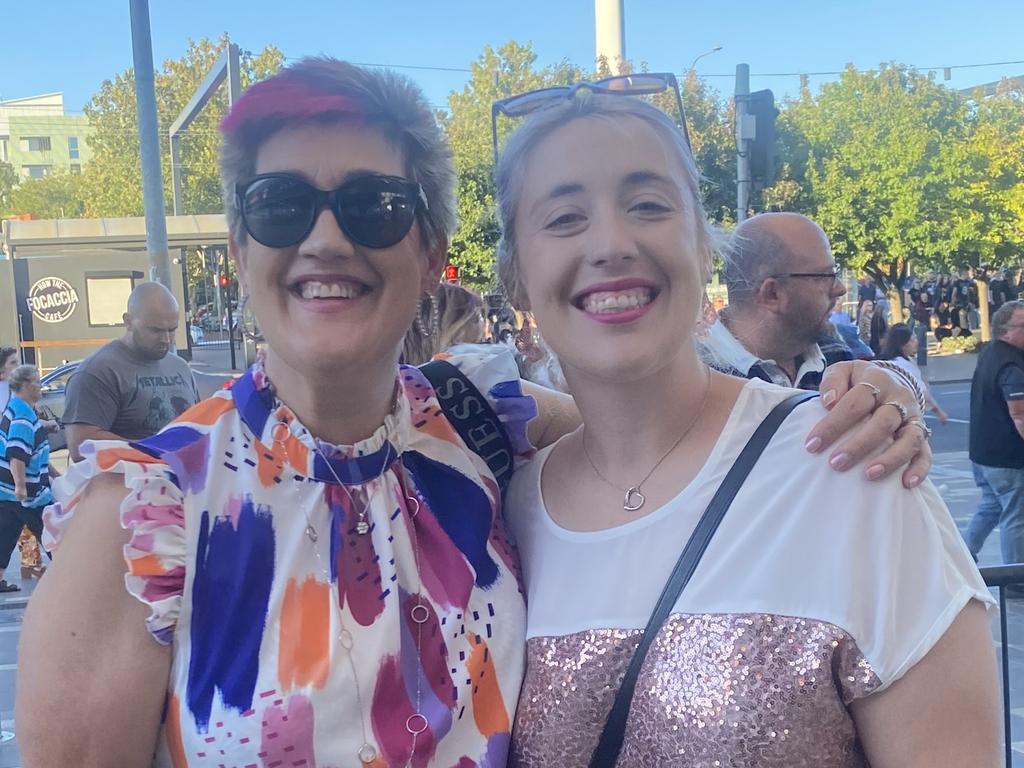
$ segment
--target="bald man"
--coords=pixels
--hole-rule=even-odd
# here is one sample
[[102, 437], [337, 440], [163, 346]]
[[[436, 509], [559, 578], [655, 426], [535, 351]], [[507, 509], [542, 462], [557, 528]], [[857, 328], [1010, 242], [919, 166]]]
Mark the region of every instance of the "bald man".
[[747, 378], [761, 378], [784, 386], [817, 389], [827, 364], [853, 358], [847, 346], [835, 336], [828, 318], [837, 299], [847, 293], [839, 278], [828, 239], [823, 230], [809, 218], [795, 213], [766, 213], [744, 221], [735, 229], [726, 249], [725, 277], [730, 303], [720, 314], [720, 321], [712, 326], [704, 342], [704, 355], [713, 366]]
[[83, 361], [68, 384], [65, 410], [62, 420], [66, 426], [68, 447], [73, 461], [81, 460], [80, 447], [85, 440], [140, 440], [153, 434], [199, 400], [196, 385], [189, 365], [172, 351], [174, 338], [179, 322], [178, 303], [168, 289], [159, 283], [142, 283], [131, 292], [123, 319], [126, 330], [123, 336], [110, 342]]

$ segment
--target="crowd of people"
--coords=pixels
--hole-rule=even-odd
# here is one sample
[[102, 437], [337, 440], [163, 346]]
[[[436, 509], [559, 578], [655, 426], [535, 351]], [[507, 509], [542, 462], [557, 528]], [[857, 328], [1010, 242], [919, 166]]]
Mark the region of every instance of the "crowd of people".
[[[706, 297], [716, 245], [700, 203], [699, 172], [684, 130], [663, 112], [614, 88], [549, 89], [496, 104], [494, 114], [514, 115], [518, 98], [532, 106], [497, 154], [498, 270], [510, 303], [527, 314], [511, 329], [507, 312], [457, 286], [438, 285], [455, 223], [455, 170], [435, 114], [416, 87], [398, 75], [322, 58], [295, 63], [245, 92], [223, 122], [222, 173], [233, 256], [246, 299], [246, 332], [262, 340], [260, 358], [235, 383], [145, 437], [131, 437], [101, 404], [78, 408], [83, 439], [44, 516], [44, 538], [55, 558], [25, 614], [16, 706], [22, 756], [29, 765], [301, 764], [386, 766], [695, 765], [995, 765], [998, 751], [998, 699], [986, 609], [993, 602], [928, 475], [926, 393], [900, 359], [857, 361], [832, 328], [828, 316], [842, 289], [827, 238], [813, 221], [790, 213], [759, 216], [739, 226], [724, 249], [731, 303], [719, 315]], [[700, 566], [655, 606], [682, 553]], [[151, 364], [171, 334], [169, 317], [151, 327]]]

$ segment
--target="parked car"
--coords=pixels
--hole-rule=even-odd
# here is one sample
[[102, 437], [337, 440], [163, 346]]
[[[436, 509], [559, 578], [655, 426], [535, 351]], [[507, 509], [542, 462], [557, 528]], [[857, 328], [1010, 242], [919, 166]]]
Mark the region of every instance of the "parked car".
[[[68, 446], [62, 420], [65, 408], [66, 386], [82, 361], [76, 361], [63, 365], [40, 378], [42, 393], [38, 406], [44, 417], [57, 421], [60, 426], [57, 430], [48, 435], [51, 451], [63, 450]], [[193, 374], [195, 378], [200, 398], [205, 399], [221, 389], [236, 377], [228, 374], [214, 374], [193, 370]]]

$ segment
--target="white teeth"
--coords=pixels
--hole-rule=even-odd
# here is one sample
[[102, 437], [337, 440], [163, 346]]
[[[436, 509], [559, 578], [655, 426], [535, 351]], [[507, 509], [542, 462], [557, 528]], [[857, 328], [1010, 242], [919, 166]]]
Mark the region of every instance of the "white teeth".
[[654, 299], [651, 289], [643, 287], [616, 292], [597, 292], [587, 295], [583, 302], [583, 310], [592, 314], [607, 314], [620, 312], [626, 310], [636, 309], [647, 305]]
[[349, 299], [356, 298], [362, 291], [358, 286], [350, 282], [332, 283], [324, 283], [316, 281], [307, 281], [300, 284], [301, 295], [303, 299], [332, 298], [340, 298]]

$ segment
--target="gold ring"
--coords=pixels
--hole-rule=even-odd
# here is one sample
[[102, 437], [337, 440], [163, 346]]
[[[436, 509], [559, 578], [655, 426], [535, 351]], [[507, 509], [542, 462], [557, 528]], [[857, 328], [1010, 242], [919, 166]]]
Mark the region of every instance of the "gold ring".
[[870, 391], [875, 400], [876, 404], [879, 396], [881, 393], [881, 389], [874, 385], [869, 382], [861, 381], [853, 386], [862, 386], [867, 387]]
[[909, 415], [909, 411], [902, 403], [892, 400], [883, 403], [879, 408], [883, 406], [891, 406], [897, 409], [900, 414], [901, 420], [900, 429], [908, 423]]
[[929, 439], [934, 434], [921, 417], [912, 417], [906, 421], [905, 426], [913, 425], [919, 427], [921, 430], [925, 439]]

